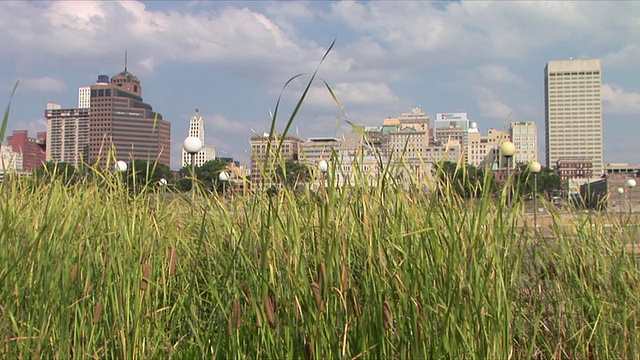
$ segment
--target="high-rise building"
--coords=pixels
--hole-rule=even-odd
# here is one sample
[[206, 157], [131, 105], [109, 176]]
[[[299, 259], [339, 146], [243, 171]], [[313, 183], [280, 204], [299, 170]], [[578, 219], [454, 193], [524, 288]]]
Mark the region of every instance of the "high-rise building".
[[476, 122], [471, 122], [468, 134], [468, 145], [466, 150], [467, 154], [467, 163], [476, 167], [489, 167], [497, 170], [499, 167], [497, 161], [499, 157], [499, 147], [503, 142], [511, 140], [509, 134], [508, 134], [501, 130], [493, 129], [489, 129], [487, 135], [482, 135], [479, 130]]
[[572, 60], [552, 61], [548, 62], [545, 68], [545, 131], [546, 165], [552, 167], [561, 159], [580, 159], [591, 160], [593, 165], [593, 176], [598, 177], [603, 173], [602, 103], [601, 90], [601, 62], [598, 58], [590, 60]]
[[128, 72], [125, 65], [125, 70], [112, 78], [109, 83], [108, 77], [103, 75], [98, 78], [98, 83], [90, 86], [89, 156], [90, 162], [99, 159], [101, 167], [105, 165], [109, 156], [128, 161], [136, 160], [153, 161], [170, 166], [170, 149], [171, 127], [170, 122], [163, 119], [161, 114], [154, 111], [151, 105], [143, 102], [140, 81], [136, 76]]
[[46, 160], [46, 132], [38, 132], [36, 138], [29, 138], [27, 130], [14, 130], [11, 136], [7, 137], [7, 142], [14, 152], [22, 154], [22, 166], [19, 170], [26, 172], [31, 172], [36, 168], [43, 165]]
[[91, 92], [91, 87], [87, 86], [88, 87], [80, 87], [78, 91], [78, 106], [76, 106], [80, 109], [86, 109], [90, 108]]
[[537, 126], [535, 122], [527, 121], [529, 122], [511, 122], [510, 127], [510, 133], [511, 139], [517, 151], [513, 157], [514, 164], [525, 164], [533, 161], [537, 161]]
[[76, 166], [89, 159], [89, 121], [90, 119], [89, 108], [82, 108], [62, 109], [59, 104], [49, 103], [45, 112], [45, 116], [47, 120], [47, 145], [46, 154], [47, 160], [52, 160], [56, 162], [66, 162]]
[[[214, 160], [216, 156], [214, 147], [210, 146], [205, 143], [205, 137], [204, 122], [198, 108], [196, 108], [194, 116], [190, 120], [188, 136], [191, 137], [197, 137], [202, 141], [203, 145], [202, 149], [197, 153], [195, 155], [195, 166], [202, 166], [206, 162], [210, 160]], [[182, 168], [191, 164], [191, 154], [188, 153], [182, 148]]]

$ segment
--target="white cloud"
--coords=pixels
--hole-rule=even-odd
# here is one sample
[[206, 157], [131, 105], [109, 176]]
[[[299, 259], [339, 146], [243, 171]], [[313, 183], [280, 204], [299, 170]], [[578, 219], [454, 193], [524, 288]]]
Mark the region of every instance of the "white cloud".
[[30, 91], [46, 93], [56, 93], [61, 92], [67, 89], [67, 85], [63, 80], [52, 77], [44, 76], [46, 77], [34, 78], [25, 78], [21, 79], [18, 89], [24, 91]]
[[640, 93], [634, 92], [627, 92], [623, 89], [615, 85], [607, 84], [602, 84], [602, 96], [605, 107], [606, 110], [614, 114], [633, 114], [640, 115]]
[[513, 111], [509, 106], [498, 100], [492, 99], [478, 101], [478, 106], [482, 116], [490, 118], [507, 120]]
[[237, 120], [232, 120], [228, 119], [224, 116], [219, 114], [213, 115], [202, 115], [205, 123], [205, 128], [207, 133], [240, 134], [246, 134], [249, 126], [251, 125], [246, 122], [241, 121]]

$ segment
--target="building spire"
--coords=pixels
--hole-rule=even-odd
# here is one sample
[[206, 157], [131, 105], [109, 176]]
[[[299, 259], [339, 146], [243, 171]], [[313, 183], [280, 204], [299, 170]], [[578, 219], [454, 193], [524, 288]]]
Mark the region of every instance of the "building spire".
[[124, 61], [125, 59], [125, 64], [124, 71], [127, 72], [127, 49], [125, 49], [125, 56]]

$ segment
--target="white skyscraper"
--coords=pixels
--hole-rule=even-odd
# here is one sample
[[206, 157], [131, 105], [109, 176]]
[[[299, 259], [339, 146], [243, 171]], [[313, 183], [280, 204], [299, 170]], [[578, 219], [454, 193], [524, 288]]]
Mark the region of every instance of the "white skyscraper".
[[78, 91], [78, 108], [81, 109], [85, 109], [90, 108], [91, 92], [91, 88], [89, 87], [80, 87]]
[[[202, 150], [195, 155], [195, 166], [201, 166], [207, 161], [216, 159], [214, 147], [205, 144], [205, 137], [204, 122], [198, 108], [196, 108], [194, 116], [190, 120], [188, 136], [191, 137], [198, 137], [202, 142], [204, 144]], [[182, 148], [182, 168], [191, 164], [191, 155]]]
[[604, 172], [603, 159], [603, 138], [601, 83], [601, 62], [598, 58], [593, 60], [575, 60], [553, 61], [548, 62], [545, 68], [545, 125], [546, 165], [553, 168], [559, 160], [568, 160], [572, 161], [583, 160], [592, 162], [592, 176], [598, 177]]

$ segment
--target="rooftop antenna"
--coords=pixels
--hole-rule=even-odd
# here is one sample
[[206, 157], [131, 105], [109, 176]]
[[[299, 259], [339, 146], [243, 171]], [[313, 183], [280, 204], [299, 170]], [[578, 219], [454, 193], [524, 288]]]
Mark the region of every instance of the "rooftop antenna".
[[127, 49], [125, 49], [125, 59], [124, 57], [125, 63], [125, 67], [124, 69], [126, 73], [127, 71]]

